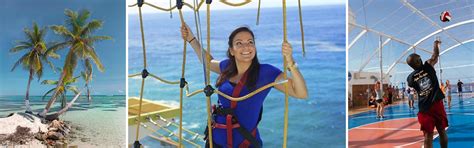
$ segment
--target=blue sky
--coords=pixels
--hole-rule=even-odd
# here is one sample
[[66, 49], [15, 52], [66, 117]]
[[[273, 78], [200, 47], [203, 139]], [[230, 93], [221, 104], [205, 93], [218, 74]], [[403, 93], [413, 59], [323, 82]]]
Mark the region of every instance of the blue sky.
[[[104, 41], [95, 44], [96, 51], [105, 67], [105, 72], [101, 73], [94, 67], [94, 78], [91, 85], [93, 88], [92, 93], [99, 95], [125, 94], [125, 80], [126, 64], [125, 51], [126, 47], [125, 36], [125, 1], [117, 0], [92, 0], [88, 1], [80, 0], [48, 0], [44, 1], [32, 0], [10, 0], [0, 2], [0, 30], [1, 34], [0, 39], [0, 95], [24, 95], [26, 91], [26, 87], [28, 79], [28, 72], [19, 67], [12, 72], [10, 70], [23, 53], [11, 54], [8, 50], [13, 47], [16, 41], [25, 39], [23, 32], [24, 27], [30, 28], [35, 21], [39, 26], [58, 25], [63, 25], [65, 18], [64, 11], [66, 8], [76, 11], [83, 9], [88, 9], [91, 13], [91, 18], [103, 20], [104, 24], [103, 28], [95, 32], [96, 35], [107, 35], [113, 37], [113, 40]], [[42, 95], [54, 86], [40, 84], [41, 81], [47, 79], [57, 80], [59, 77], [59, 73], [53, 73], [48, 66], [45, 70], [42, 80], [38, 81], [36, 78], [32, 81], [30, 95]], [[61, 59], [53, 61], [56, 67], [62, 67], [65, 56], [68, 49], [64, 49], [59, 52]], [[46, 41], [59, 41], [62, 39], [49, 29], [46, 36]], [[83, 86], [83, 80], [77, 84], [77, 86]], [[80, 63], [76, 69], [81, 69]], [[79, 70], [77, 70], [75, 75], [79, 75]]]

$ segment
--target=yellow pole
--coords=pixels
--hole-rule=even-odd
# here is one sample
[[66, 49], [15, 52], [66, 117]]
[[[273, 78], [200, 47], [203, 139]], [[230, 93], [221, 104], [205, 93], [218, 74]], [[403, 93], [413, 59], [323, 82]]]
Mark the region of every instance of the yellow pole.
[[[141, 117], [142, 102], [143, 98], [143, 92], [145, 80], [146, 79], [142, 77], [141, 87], [140, 92], [140, 96], [139, 107], [138, 118], [136, 130], [137, 130], [136, 135], [136, 141], [138, 141], [139, 135], [139, 130], [141, 119], [140, 121]], [[146, 61], [146, 52], [145, 43], [143, 27], [142, 16], [141, 7], [139, 7], [139, 12], [140, 26], [142, 41], [142, 45], [144, 61], [144, 68], [145, 70], [147, 66]]]
[[[209, 78], [210, 80], [210, 69], [209, 71], [210, 65], [210, 25], [210, 3], [208, 3], [207, 6], [207, 45], [206, 64], [207, 64], [206, 71], [206, 75], [207, 79], [206, 82], [206, 86], [210, 85]], [[213, 138], [212, 134], [211, 117], [212, 119], [211, 112], [211, 97], [209, 96], [206, 97], [207, 101], [207, 105], [208, 123], [208, 135], [210, 148], [213, 148]]]
[[298, 0], [299, 12], [300, 28], [301, 33], [302, 45], [302, 49], [303, 57], [305, 57], [305, 50], [304, 37], [304, 33], [303, 24], [302, 15], [301, 0]]
[[256, 25], [259, 25], [260, 11], [261, 0], [258, 1], [258, 5], [257, 18]]
[[[284, 84], [285, 98], [285, 102], [284, 121], [284, 127], [283, 144], [283, 148], [286, 148], [287, 144], [288, 123], [288, 84], [286, 83]], [[282, 0], [283, 8], [283, 35], [284, 39], [283, 42], [286, 43], [287, 41], [287, 36], [286, 11], [286, 0]], [[288, 57], [283, 56], [283, 65], [284, 69], [283, 72], [283, 76], [286, 81], [287, 78], [287, 63], [286, 58]]]
[[[182, 147], [182, 129], [183, 113], [183, 86], [185, 85], [181, 84], [180, 86], [180, 116], [179, 133], [179, 147]], [[183, 52], [183, 56], [182, 67], [181, 78], [184, 79], [185, 70], [186, 56], [186, 41], [183, 37], [183, 45], [184, 43]], [[181, 9], [178, 9], [182, 25], [184, 26], [184, 22], [183, 15]], [[183, 83], [182, 81], [181, 83]]]

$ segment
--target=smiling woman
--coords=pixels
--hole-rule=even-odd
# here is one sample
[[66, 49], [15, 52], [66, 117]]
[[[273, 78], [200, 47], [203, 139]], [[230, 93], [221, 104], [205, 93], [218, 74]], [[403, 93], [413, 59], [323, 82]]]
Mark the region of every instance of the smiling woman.
[[[220, 61], [211, 58], [210, 70], [220, 75], [217, 79], [216, 86], [219, 91], [233, 97], [238, 97], [249, 93], [263, 86], [273, 82], [283, 80], [283, 73], [277, 68], [268, 64], [260, 64], [257, 57], [257, 50], [255, 44], [253, 32], [247, 27], [239, 27], [233, 31], [229, 36], [228, 41], [227, 59]], [[257, 127], [262, 117], [263, 109], [263, 102], [271, 89], [266, 89], [243, 101], [238, 102], [229, 100], [220, 95], [218, 101], [218, 105], [212, 116], [213, 126], [213, 137], [215, 137], [212, 145], [215, 147], [221, 147], [225, 146], [229, 147], [242, 146], [249, 147], [247, 146], [262, 147], [262, 141]], [[295, 65], [292, 54], [292, 49], [290, 43], [283, 43], [283, 53], [287, 60], [293, 66], [289, 66], [293, 78], [289, 78], [288, 83], [290, 87], [289, 94], [294, 97], [303, 99], [307, 97], [307, 90], [304, 78]], [[189, 42], [198, 56], [202, 54], [202, 50], [198, 40], [194, 36], [188, 26], [185, 25], [181, 27], [182, 37]], [[284, 92], [284, 88], [283, 83], [275, 86], [279, 91]], [[236, 121], [230, 124], [230, 120]], [[230, 125], [236, 128], [229, 128]], [[210, 145], [208, 140], [206, 145]], [[210, 54], [206, 52], [203, 54]], [[234, 132], [239, 134], [233, 134]]]
[[[0, 132], [0, 147], [5, 146], [36, 147], [55, 146], [102, 147], [106, 146], [123, 147], [125, 138], [125, 98], [124, 94], [125, 84], [125, 18], [124, 1], [92, 1], [86, 2], [78, 0], [60, 2], [28, 0], [24, 1], [2, 1], [0, 8], [0, 32], [2, 32], [1, 49], [11, 49], [0, 51], [0, 127], [4, 127]], [[16, 70], [12, 70], [21, 67], [27, 71]], [[31, 81], [37, 76], [39, 81]], [[40, 11], [37, 8], [47, 8]], [[9, 67], [13, 67], [11, 72]]]

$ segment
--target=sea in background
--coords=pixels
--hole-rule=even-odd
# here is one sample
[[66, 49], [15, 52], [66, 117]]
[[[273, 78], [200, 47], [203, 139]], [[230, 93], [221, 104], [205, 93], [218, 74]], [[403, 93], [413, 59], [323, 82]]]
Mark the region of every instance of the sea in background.
[[[291, 7], [287, 9], [288, 27], [288, 39], [294, 49], [294, 57], [302, 74], [305, 78], [309, 93], [308, 99], [304, 100], [290, 98], [289, 105], [288, 147], [313, 147], [317, 146], [332, 147], [345, 147], [345, 130], [346, 126], [345, 117], [345, 84], [346, 80], [345, 63], [345, 5], [331, 5], [329, 6], [303, 6], [303, 11], [306, 51], [306, 58], [301, 55], [301, 40], [298, 13], [297, 7]], [[261, 12], [260, 25], [256, 26], [256, 9], [216, 10], [211, 12], [211, 52], [215, 59], [222, 60], [226, 58], [227, 42], [228, 36], [232, 30], [239, 26], [247, 25], [254, 31], [258, 56], [260, 63], [267, 63], [283, 69], [281, 50], [282, 36], [282, 8], [263, 8]], [[180, 80], [183, 49], [183, 42], [180, 35], [180, 25], [179, 14], [174, 11], [172, 20], [169, 13], [156, 13], [143, 15], [144, 28], [147, 53], [147, 71], [167, 80]], [[258, 128], [262, 138], [264, 147], [280, 147], [283, 142], [283, 132], [284, 94], [276, 90], [272, 90], [264, 102], [263, 116]], [[183, 111], [183, 127], [199, 133], [204, 131], [207, 121], [205, 96], [200, 94], [189, 98], [184, 98]], [[128, 56], [129, 74], [141, 73], [143, 66], [143, 57], [139, 24], [138, 14], [130, 14], [128, 18], [129, 35], [129, 45]], [[169, 85], [147, 77], [143, 94], [144, 98], [177, 106], [179, 105], [179, 85]], [[204, 75], [202, 66], [192, 48], [188, 45], [185, 77], [189, 84], [191, 91], [202, 89], [204, 85]], [[129, 78], [128, 87], [130, 97], [139, 97], [141, 82], [141, 77]], [[196, 35], [193, 12], [184, 12], [185, 20]], [[205, 11], [200, 11], [204, 48], [205, 44], [206, 20]], [[141, 142], [146, 145], [155, 146], [160, 144], [150, 138], [144, 138]], [[211, 84], [215, 83], [217, 75], [211, 73]], [[211, 100], [214, 105], [217, 101], [217, 97], [213, 95]]]
[[[84, 95], [78, 98], [72, 107], [65, 113], [59, 117], [60, 119], [71, 122], [73, 126], [79, 127], [75, 134], [74, 133], [75, 139], [70, 145], [78, 145], [81, 147], [100, 146], [125, 147], [125, 142], [126, 138], [124, 133], [126, 133], [126, 128], [120, 128], [122, 127], [126, 127], [126, 122], [125, 95], [112, 96], [98, 95], [93, 95], [90, 103]], [[0, 96], [0, 117], [4, 117], [15, 112], [25, 112], [24, 100], [24, 96]], [[30, 103], [34, 113], [42, 111], [50, 98], [48, 95], [43, 101], [42, 96], [30, 96]], [[60, 110], [60, 104], [58, 100], [57, 103], [52, 108], [50, 112], [54, 112]], [[75, 96], [68, 96], [69, 101]]]

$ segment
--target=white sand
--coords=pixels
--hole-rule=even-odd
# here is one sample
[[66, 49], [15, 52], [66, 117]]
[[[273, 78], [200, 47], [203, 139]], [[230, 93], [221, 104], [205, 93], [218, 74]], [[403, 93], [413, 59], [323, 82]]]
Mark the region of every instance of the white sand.
[[[30, 133], [36, 133], [40, 130], [44, 132], [45, 131], [47, 131], [47, 124], [43, 124], [41, 123], [41, 119], [35, 116], [30, 114], [20, 113], [16, 113], [11, 116], [8, 117], [0, 118], [0, 134], [9, 135], [15, 133], [16, 129], [17, 126], [26, 127], [30, 128], [31, 129]], [[47, 147], [40, 142], [40, 141], [33, 138], [32, 141], [28, 142], [27, 145], [9, 145], [9, 146], [21, 148], [25, 147]]]
[[76, 139], [69, 144], [69, 146], [77, 145], [80, 147], [126, 147], [125, 139], [126, 137], [126, 112], [125, 107], [114, 108], [117, 111], [103, 111], [103, 108], [90, 109], [86, 111], [70, 111], [61, 116], [60, 119], [71, 122], [73, 126], [78, 126], [81, 130], [75, 133]]
[[[104, 108], [96, 108], [83, 111], [69, 111], [59, 117], [62, 120], [69, 121], [71, 126], [79, 128], [81, 130], [75, 130], [75, 132], [72, 136], [76, 137], [69, 142], [68, 146], [89, 147], [126, 147], [126, 112], [125, 107], [114, 108], [117, 111], [104, 111]], [[32, 115], [25, 115], [24, 113], [19, 113], [9, 117], [0, 118], [0, 134], [10, 134], [15, 132], [18, 125], [31, 128], [31, 132], [37, 133], [39, 127], [43, 131], [47, 131], [47, 125], [41, 124], [41, 120], [39, 118]], [[42, 145], [40, 141], [34, 139], [26, 145], [17, 145], [13, 147], [47, 147]], [[5, 145], [0, 145], [1, 147]], [[21, 112], [21, 110], [17, 111]]]
[[35, 133], [39, 130], [43, 131], [43, 132], [47, 131], [47, 125], [41, 123], [41, 119], [35, 116], [30, 114], [20, 113], [16, 113], [9, 117], [1, 118], [0, 119], [0, 134], [5, 134], [7, 135], [12, 134], [16, 131], [16, 127], [19, 126], [23, 127], [27, 127], [31, 129], [30, 133]]

